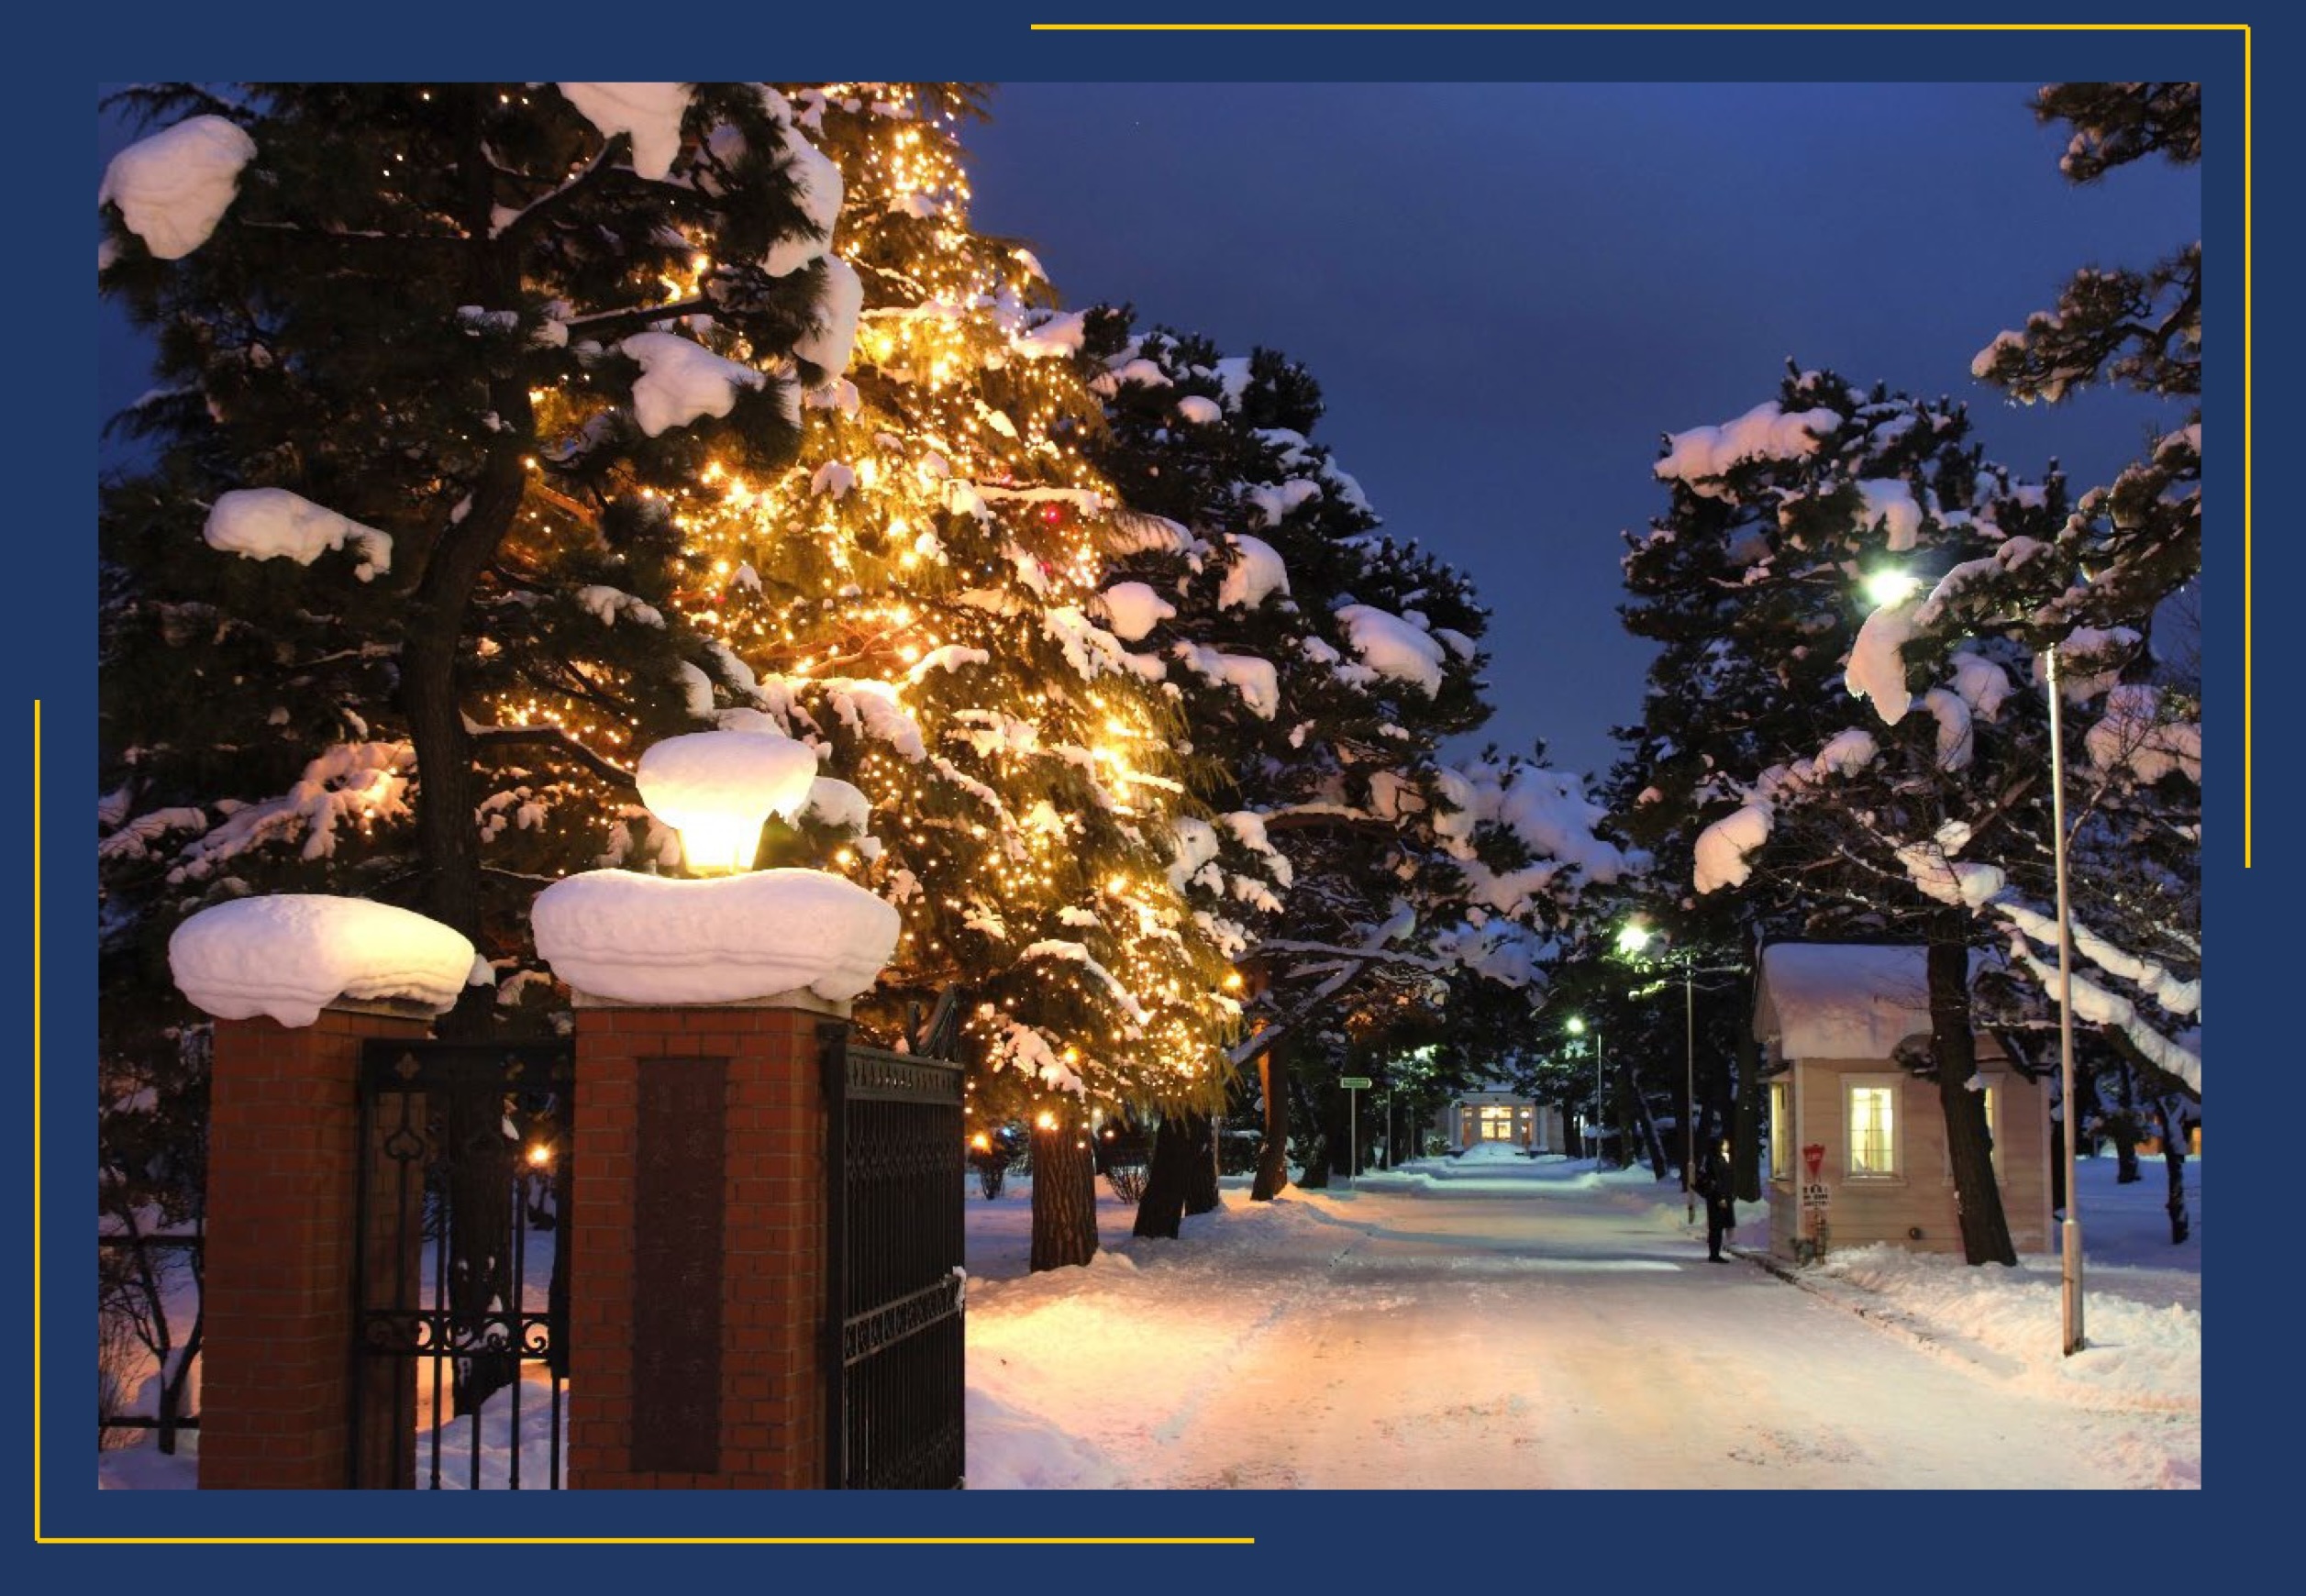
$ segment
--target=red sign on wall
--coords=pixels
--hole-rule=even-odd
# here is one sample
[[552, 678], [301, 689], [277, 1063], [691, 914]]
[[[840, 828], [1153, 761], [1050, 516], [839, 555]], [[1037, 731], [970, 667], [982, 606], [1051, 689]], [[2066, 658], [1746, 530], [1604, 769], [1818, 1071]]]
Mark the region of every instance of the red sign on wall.
[[1802, 1152], [1808, 1176], [1813, 1182], [1820, 1177], [1825, 1148], [1824, 1145], [1813, 1143], [1803, 1146]]

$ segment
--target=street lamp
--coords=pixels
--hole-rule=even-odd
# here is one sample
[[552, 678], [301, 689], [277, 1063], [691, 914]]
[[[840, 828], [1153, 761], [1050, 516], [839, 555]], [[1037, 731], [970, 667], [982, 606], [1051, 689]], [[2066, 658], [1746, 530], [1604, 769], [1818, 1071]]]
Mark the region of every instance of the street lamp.
[[[1659, 956], [1664, 962], [1680, 962], [1685, 1001], [1685, 1096], [1682, 1119], [1683, 1158], [1681, 1174], [1685, 1196], [1685, 1222], [1695, 1223], [1694, 1166], [1697, 1159], [1694, 1101], [1694, 1015], [1693, 980], [1695, 973], [1722, 974], [1737, 972], [1738, 966], [1711, 967], [1702, 971], [1695, 966], [1693, 951]], [[1630, 922], [1617, 933], [1616, 945], [1620, 953], [1630, 958], [1640, 958], [1653, 942], [1668, 943], [1669, 937], [1637, 920]]]
[[2062, 726], [2062, 696], [2057, 648], [2054, 642], [2045, 655], [2053, 782], [2054, 856], [2058, 930], [2061, 1113], [2065, 1117], [2062, 1153], [2066, 1204], [2060, 1236], [2064, 1356], [2071, 1356], [2084, 1347], [2083, 1275], [2076, 1160], [2078, 1120], [2074, 1073], [2072, 965]]
[[[2054, 641], [2045, 653], [2053, 790], [2053, 846], [2058, 932], [2060, 1074], [2066, 1207], [2060, 1232], [2063, 1352], [2068, 1357], [2084, 1348], [2083, 1270], [2076, 1174], [2077, 1121], [2073, 1053], [2072, 948], [2069, 903], [2062, 722], [2062, 690], [2057, 646]], [[1879, 608], [1901, 604], [1920, 587], [1919, 580], [1905, 571], [1886, 568], [1869, 574], [1865, 581], [1866, 595]]]
[[1920, 580], [1905, 571], [1884, 567], [1870, 573], [1865, 579], [1865, 590], [1869, 600], [1877, 608], [1889, 608], [1902, 603], [1920, 588]]
[[[1602, 1108], [1602, 1071], [1601, 1035], [1597, 1027], [1594, 1031], [1595, 1086], [1592, 1114], [1588, 1128], [1589, 1139], [1592, 1141], [1596, 1173], [1601, 1169], [1601, 1141], [1597, 1132]], [[1566, 1020], [1566, 1027], [1571, 1036], [1582, 1036], [1587, 1031], [1587, 1025], [1581, 1016], [1572, 1015]]]

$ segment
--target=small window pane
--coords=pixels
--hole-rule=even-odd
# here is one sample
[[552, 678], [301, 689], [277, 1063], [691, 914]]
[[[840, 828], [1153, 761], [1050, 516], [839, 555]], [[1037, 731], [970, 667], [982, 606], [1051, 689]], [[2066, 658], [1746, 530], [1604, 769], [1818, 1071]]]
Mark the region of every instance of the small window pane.
[[1853, 1086], [1848, 1092], [1849, 1172], [1854, 1176], [1894, 1174], [1894, 1095], [1891, 1087]]

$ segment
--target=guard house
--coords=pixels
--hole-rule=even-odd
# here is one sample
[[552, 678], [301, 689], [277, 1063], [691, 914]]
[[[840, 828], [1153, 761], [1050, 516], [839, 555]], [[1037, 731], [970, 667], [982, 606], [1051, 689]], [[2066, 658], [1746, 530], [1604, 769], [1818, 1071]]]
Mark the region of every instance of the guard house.
[[[1809, 1258], [1819, 1249], [1887, 1242], [1919, 1251], [1960, 1252], [1961, 1243], [1943, 1114], [1935, 1080], [1912, 1075], [1894, 1057], [1900, 1044], [1912, 1038], [1926, 1046], [1930, 1031], [1924, 949], [1919, 947], [1779, 943], [1763, 951], [1754, 1023], [1768, 1081], [1771, 1251], [1787, 1258]], [[2012, 1066], [1992, 1036], [1977, 1036], [1978, 1080], [1983, 1092], [2005, 1214], [2019, 1252], [2045, 1252], [2052, 1246], [2047, 1092]]]
[[1542, 1103], [1515, 1092], [1510, 1082], [1491, 1079], [1480, 1082], [1447, 1105], [1438, 1113], [1434, 1127], [1453, 1153], [1483, 1144], [1507, 1145], [1532, 1153], [1565, 1151], [1562, 1114], [1558, 1105]]

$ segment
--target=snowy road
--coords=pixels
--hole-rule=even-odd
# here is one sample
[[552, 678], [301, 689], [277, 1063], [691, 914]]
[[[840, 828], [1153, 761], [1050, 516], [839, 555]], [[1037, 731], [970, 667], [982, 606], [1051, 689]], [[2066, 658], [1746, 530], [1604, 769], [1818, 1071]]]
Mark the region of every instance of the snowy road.
[[2008, 1358], [1955, 1338], [1930, 1342], [1783, 1281], [1749, 1262], [1709, 1265], [1670, 1188], [1520, 1164], [1515, 1180], [1458, 1182], [1440, 1191], [1292, 1192], [1278, 1204], [1251, 1205], [1236, 1191], [1181, 1244], [1126, 1241], [1126, 1211], [1107, 1205], [1108, 1252], [1089, 1269], [1023, 1277], [1024, 1203], [971, 1205], [971, 1486], [1610, 1488], [2123, 1487], [2200, 1483], [2200, 1413], [2112, 1389], [2050, 1390]]

